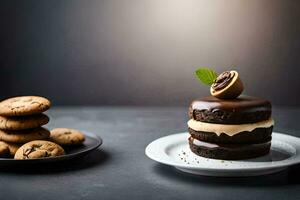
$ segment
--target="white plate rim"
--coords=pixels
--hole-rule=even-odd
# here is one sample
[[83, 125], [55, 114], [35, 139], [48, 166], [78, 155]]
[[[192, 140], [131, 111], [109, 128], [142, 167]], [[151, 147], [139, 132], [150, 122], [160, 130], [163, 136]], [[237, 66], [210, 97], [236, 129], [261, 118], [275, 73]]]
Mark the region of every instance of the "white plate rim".
[[[261, 162], [267, 165], [261, 166], [248, 166], [247, 168], [243, 167], [234, 167], [226, 168], [221, 166], [213, 167], [195, 166], [177, 162], [170, 158], [165, 152], [164, 147], [171, 145], [167, 143], [161, 145], [164, 140], [168, 140], [172, 137], [179, 137], [188, 136], [189, 132], [181, 132], [162, 137], [155, 140], [148, 144], [145, 150], [145, 154], [151, 159], [160, 163], [176, 167], [177, 168], [181, 168], [193, 170], [197, 170], [212, 171], [221, 172], [246, 171], [250, 171], [265, 170], [283, 168], [296, 164], [300, 163], [300, 153], [299, 155], [300, 147], [300, 138], [289, 135], [283, 133], [275, 132], [272, 133], [273, 140], [276, 139], [283, 142], [287, 143], [292, 146], [296, 149], [296, 153], [289, 158], [281, 161]], [[156, 148], [158, 144], [160, 144], [160, 148]]]

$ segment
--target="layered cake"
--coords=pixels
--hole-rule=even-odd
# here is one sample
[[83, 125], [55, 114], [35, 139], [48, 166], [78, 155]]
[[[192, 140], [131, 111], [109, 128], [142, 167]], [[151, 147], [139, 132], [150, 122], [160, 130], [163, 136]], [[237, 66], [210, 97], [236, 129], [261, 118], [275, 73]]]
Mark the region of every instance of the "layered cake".
[[[239, 94], [234, 91], [233, 97], [229, 94], [225, 94], [226, 98], [222, 98], [213, 96], [209, 96], [197, 99], [192, 102], [189, 108], [189, 114], [188, 129], [190, 134], [189, 141], [190, 149], [197, 155], [210, 158], [232, 160], [253, 158], [254, 157], [262, 156], [269, 153], [271, 144], [272, 132], [274, 121], [271, 116], [271, 103], [268, 101], [260, 98], [247, 96], [239, 96]], [[234, 79], [227, 80], [227, 84], [224, 84], [224, 72], [213, 82], [223, 84], [223, 89], [230, 84], [234, 83]], [[214, 93], [211, 89], [211, 94], [214, 95]], [[225, 93], [229, 91], [224, 90]]]

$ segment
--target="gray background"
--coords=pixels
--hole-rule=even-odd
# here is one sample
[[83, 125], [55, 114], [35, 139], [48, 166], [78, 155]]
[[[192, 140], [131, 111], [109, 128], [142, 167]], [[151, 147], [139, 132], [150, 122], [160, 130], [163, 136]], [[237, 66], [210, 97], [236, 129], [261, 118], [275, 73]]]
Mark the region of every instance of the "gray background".
[[0, 98], [17, 95], [32, 94], [47, 96], [57, 105], [166, 105], [188, 105], [191, 100], [199, 96], [208, 95], [208, 88], [200, 84], [193, 74], [197, 67], [202, 66], [212, 67], [219, 72], [233, 68], [238, 70], [246, 86], [245, 94], [260, 96], [270, 99], [274, 105], [300, 105], [300, 81], [299, 77], [300, 51], [300, 1], [286, 0], [253, 0], [249, 1], [233, 0], [127, 0], [111, 0], [69, 1], [65, 0], [39, 1], [13, 1], [1, 1], [0, 9], [0, 74], [1, 86]]

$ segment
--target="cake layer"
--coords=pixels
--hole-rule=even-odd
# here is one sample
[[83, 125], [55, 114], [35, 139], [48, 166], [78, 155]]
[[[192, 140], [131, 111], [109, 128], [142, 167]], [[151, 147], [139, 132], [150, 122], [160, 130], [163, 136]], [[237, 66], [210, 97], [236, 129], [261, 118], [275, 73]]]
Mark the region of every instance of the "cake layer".
[[243, 144], [247, 143], [249, 144], [254, 143], [258, 143], [270, 141], [272, 137], [272, 134], [273, 126], [269, 126], [271, 127], [258, 127], [250, 131], [245, 131], [237, 132], [237, 133], [233, 135], [229, 135], [225, 133], [222, 133], [218, 134], [214, 132], [211, 130], [201, 131], [197, 131], [191, 128], [188, 129], [190, 134], [192, 137], [202, 141], [214, 143], [227, 144]]
[[202, 98], [198, 99], [192, 102], [189, 108], [189, 117], [198, 121], [211, 123], [226, 124], [245, 124], [258, 122], [266, 120], [271, 117], [271, 103], [266, 100], [254, 97], [246, 96], [241, 96], [235, 99], [219, 99], [212, 96]]
[[200, 156], [217, 159], [231, 160], [246, 159], [262, 156], [268, 154], [270, 150], [271, 144], [270, 140], [269, 142], [250, 144], [216, 144], [200, 141], [190, 136], [189, 140], [189, 144], [191, 151]]

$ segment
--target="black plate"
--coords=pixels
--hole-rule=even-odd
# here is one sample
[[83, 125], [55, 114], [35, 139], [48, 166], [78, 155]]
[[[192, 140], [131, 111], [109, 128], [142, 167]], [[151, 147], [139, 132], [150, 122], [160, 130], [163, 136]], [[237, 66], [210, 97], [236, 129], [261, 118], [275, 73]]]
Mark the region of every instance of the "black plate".
[[38, 163], [45, 163], [62, 161], [71, 159], [81, 157], [85, 155], [98, 148], [102, 143], [102, 139], [94, 134], [88, 133], [85, 132], [85, 140], [83, 144], [79, 146], [70, 148], [64, 148], [66, 152], [66, 154], [61, 156], [45, 158], [34, 159], [24, 160], [16, 160], [12, 158], [0, 158], [0, 165], [13, 165], [18, 164], [20, 165]]

